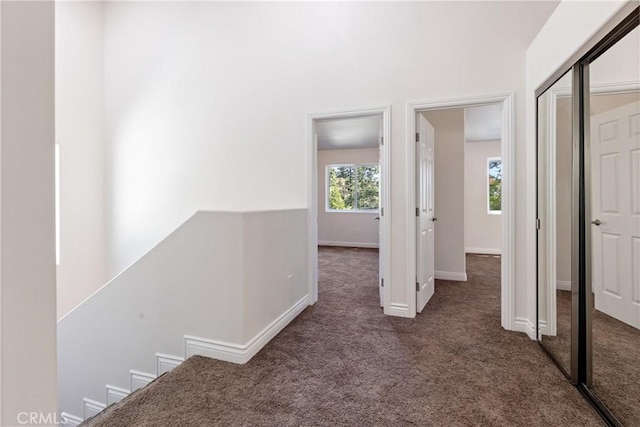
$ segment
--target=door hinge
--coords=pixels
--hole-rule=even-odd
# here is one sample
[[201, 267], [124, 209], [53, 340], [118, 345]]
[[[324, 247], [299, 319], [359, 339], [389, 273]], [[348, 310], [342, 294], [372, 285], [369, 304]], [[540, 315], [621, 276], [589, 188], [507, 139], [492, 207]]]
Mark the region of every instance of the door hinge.
[[381, 281], [381, 287], [384, 287], [384, 278], [382, 278]]
[[419, 216], [419, 207], [416, 207], [416, 211], [414, 212], [416, 212], [416, 216]]
[[419, 132], [416, 132], [416, 142], [419, 142], [420, 140], [420, 136]]
[[381, 208], [380, 211], [381, 216], [384, 216], [384, 208]]
[[536, 218], [536, 229], [539, 230], [541, 229], [541, 220], [538, 218]]
[[416, 291], [419, 292], [420, 288], [419, 282], [416, 281]]
[[384, 137], [382, 136], [380, 136], [380, 145], [384, 145]]

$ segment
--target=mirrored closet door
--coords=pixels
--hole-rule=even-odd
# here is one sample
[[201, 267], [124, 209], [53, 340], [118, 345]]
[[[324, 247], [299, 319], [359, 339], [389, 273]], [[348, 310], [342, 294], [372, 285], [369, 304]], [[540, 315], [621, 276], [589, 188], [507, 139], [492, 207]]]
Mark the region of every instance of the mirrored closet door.
[[589, 157], [585, 161], [590, 161], [590, 222], [591, 300], [588, 306], [590, 322], [590, 356], [586, 384], [623, 425], [640, 427], [640, 27], [636, 27], [596, 59], [589, 64]]
[[608, 31], [588, 43], [581, 56], [558, 72], [554, 80], [548, 82], [537, 92], [537, 132], [538, 304], [538, 339], [542, 347], [572, 383], [576, 385], [609, 425], [640, 426], [640, 26], [640, 14], [637, 4], [634, 10], [615, 17]]
[[568, 377], [571, 377], [572, 321], [571, 264], [571, 228], [572, 208], [571, 203], [572, 163], [572, 107], [573, 97], [571, 72], [569, 71], [538, 98], [538, 208], [538, 217], [545, 226], [538, 236], [538, 286], [539, 310], [538, 319], [540, 343]]

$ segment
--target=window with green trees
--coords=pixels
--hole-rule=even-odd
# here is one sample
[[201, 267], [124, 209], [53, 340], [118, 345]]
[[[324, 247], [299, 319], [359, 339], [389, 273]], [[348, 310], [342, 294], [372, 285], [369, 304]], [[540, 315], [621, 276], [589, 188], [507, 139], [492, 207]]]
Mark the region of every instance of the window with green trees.
[[327, 197], [326, 206], [328, 211], [373, 211], [379, 209], [379, 189], [380, 169], [378, 164], [349, 164], [347, 165], [328, 165], [326, 169], [327, 185]]
[[502, 167], [501, 158], [488, 158], [488, 213], [501, 214], [501, 209], [502, 175]]

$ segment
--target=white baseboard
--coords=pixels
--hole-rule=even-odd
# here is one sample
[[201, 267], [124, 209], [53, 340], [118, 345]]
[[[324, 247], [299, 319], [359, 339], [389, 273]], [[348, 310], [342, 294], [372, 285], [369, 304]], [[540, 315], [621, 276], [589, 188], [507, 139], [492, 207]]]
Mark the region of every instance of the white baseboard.
[[63, 427], [78, 427], [84, 420], [81, 418], [71, 414], [62, 411], [61, 416], [61, 421], [60, 426]]
[[118, 403], [130, 394], [130, 391], [122, 388], [110, 385], [106, 385], [106, 389], [107, 393], [106, 405], [109, 406], [112, 404]]
[[411, 317], [415, 317], [415, 313], [410, 317], [409, 312], [408, 305], [405, 304], [391, 303], [387, 309], [383, 312], [387, 315], [401, 317], [409, 318]]
[[134, 370], [130, 370], [131, 386], [131, 393], [139, 389], [144, 387], [153, 381], [157, 377], [153, 374], [152, 374]]
[[195, 355], [199, 355], [229, 362], [239, 364], [247, 363], [250, 359], [272, 339], [286, 326], [300, 314], [308, 305], [309, 296], [305, 296], [244, 345], [211, 340], [203, 338], [185, 335], [185, 358]]
[[178, 356], [168, 355], [169, 354], [156, 353], [156, 372], [157, 376], [161, 375], [172, 370], [183, 362], [184, 362], [184, 358]]
[[435, 271], [434, 274], [435, 279], [439, 280], [460, 281], [467, 281], [467, 274], [465, 273], [453, 272], [439, 271]]
[[530, 322], [528, 318], [515, 318], [513, 323], [514, 327], [513, 331], [523, 332], [527, 334], [531, 340], [536, 340], [536, 333], [535, 329], [534, 324]]
[[499, 255], [503, 254], [502, 253], [501, 249], [489, 248], [465, 248], [465, 253], [478, 254]]
[[85, 420], [90, 418], [98, 414], [103, 411], [107, 406], [103, 403], [91, 399], [85, 398], [83, 399], [84, 409], [84, 416]]
[[539, 330], [540, 334], [543, 335], [547, 335], [548, 331], [548, 326], [547, 321], [542, 320], [538, 322]]
[[318, 246], [328, 246], [347, 247], [370, 248], [379, 248], [379, 243], [355, 242], [331, 241], [318, 241]]
[[556, 288], [557, 290], [566, 291], [571, 291], [571, 282], [569, 281], [556, 281]]
[[[557, 336], [557, 330], [552, 330], [547, 322], [548, 321], [540, 320], [539, 323], [539, 331], [540, 335], [549, 336]], [[557, 329], [557, 325], [556, 328], [554, 329]]]

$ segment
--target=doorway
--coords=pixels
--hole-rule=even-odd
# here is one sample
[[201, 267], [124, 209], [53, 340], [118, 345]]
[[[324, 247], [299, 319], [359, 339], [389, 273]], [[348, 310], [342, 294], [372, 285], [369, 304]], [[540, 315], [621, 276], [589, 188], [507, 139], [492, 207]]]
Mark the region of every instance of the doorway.
[[[417, 237], [408, 240], [407, 253], [407, 277], [418, 279], [409, 281], [407, 291], [416, 295], [414, 308], [416, 313], [420, 311], [421, 305], [425, 303], [424, 292], [427, 288], [420, 286], [418, 257], [420, 252], [419, 246], [421, 230], [418, 226], [421, 211], [416, 204], [420, 199], [420, 170], [418, 161], [419, 153], [417, 140], [421, 137], [421, 118], [425, 112], [439, 112], [443, 110], [462, 109], [499, 105], [501, 110], [500, 115], [501, 123], [500, 127], [501, 208], [502, 223], [500, 227], [501, 247], [501, 277], [500, 281], [501, 305], [501, 324], [505, 329], [533, 333], [533, 327], [525, 321], [514, 319], [514, 259], [512, 252], [514, 245], [513, 202], [514, 187], [511, 178], [514, 156], [513, 143], [514, 139], [513, 128], [514, 113], [513, 94], [502, 94], [492, 96], [409, 103], [407, 108], [408, 122], [407, 135], [411, 136], [407, 142], [408, 152], [408, 167], [407, 190], [409, 195], [407, 211], [412, 215], [408, 219], [408, 235]], [[434, 277], [450, 280], [466, 280], [466, 273], [450, 275], [443, 271], [439, 272], [434, 268]], [[420, 261], [428, 266], [435, 256], [427, 250], [427, 259]], [[436, 203], [433, 219], [440, 220]], [[436, 150], [435, 159], [439, 156]], [[418, 221], [414, 215], [418, 215]]]
[[381, 308], [388, 314], [391, 284], [389, 243], [390, 239], [390, 106], [369, 108], [312, 114], [308, 115], [309, 180], [308, 194], [309, 218], [309, 286], [310, 306], [318, 301], [318, 245], [371, 248], [378, 247], [379, 254], [378, 271], [378, 285]]

